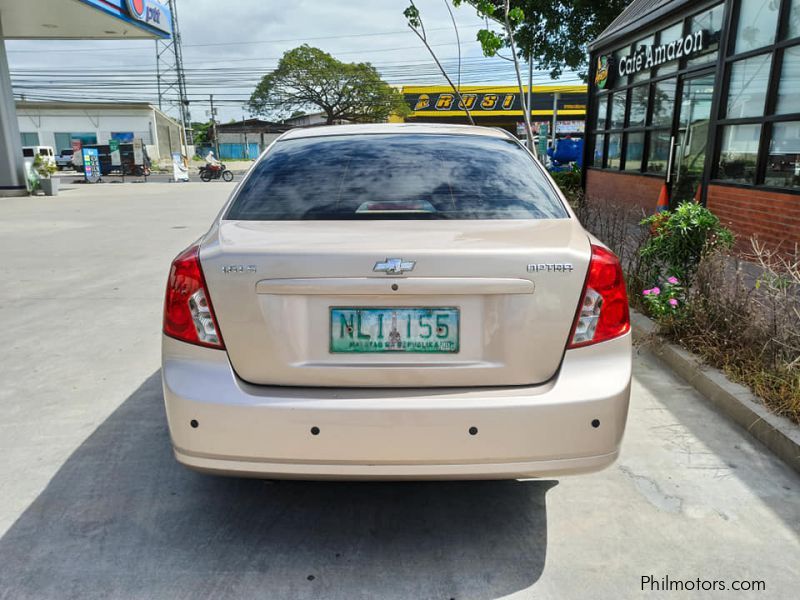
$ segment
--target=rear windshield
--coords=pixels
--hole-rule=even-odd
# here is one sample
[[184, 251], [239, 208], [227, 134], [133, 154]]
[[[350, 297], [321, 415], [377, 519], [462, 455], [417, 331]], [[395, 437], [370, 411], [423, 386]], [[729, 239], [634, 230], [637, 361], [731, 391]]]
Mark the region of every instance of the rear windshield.
[[391, 134], [316, 137], [279, 141], [253, 169], [224, 218], [234, 220], [350, 220], [373, 219], [547, 219], [568, 217], [564, 207], [529, 154], [513, 140], [471, 135]]

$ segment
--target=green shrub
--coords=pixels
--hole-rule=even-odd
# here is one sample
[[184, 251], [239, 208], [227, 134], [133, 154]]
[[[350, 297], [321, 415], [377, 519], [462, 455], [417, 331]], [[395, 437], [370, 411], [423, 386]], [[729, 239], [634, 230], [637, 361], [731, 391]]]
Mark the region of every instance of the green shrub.
[[573, 206], [581, 201], [583, 192], [581, 183], [582, 177], [580, 168], [573, 166], [571, 170], [551, 172], [552, 177], [567, 199]]
[[701, 260], [708, 252], [732, 248], [734, 237], [730, 230], [720, 224], [719, 219], [708, 209], [694, 202], [688, 201], [680, 204], [675, 210], [663, 212], [644, 219], [642, 224], [650, 227], [652, 235], [641, 250], [641, 255], [645, 263], [650, 269], [650, 277], [656, 285], [662, 277], [677, 277], [687, 289], [690, 287]]

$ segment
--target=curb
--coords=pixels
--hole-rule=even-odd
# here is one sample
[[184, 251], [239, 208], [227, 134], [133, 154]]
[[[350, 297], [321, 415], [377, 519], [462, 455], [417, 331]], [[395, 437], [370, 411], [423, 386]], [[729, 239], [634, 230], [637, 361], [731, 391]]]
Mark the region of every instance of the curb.
[[730, 418], [763, 444], [794, 471], [800, 473], [800, 427], [784, 417], [769, 412], [755, 395], [747, 388], [731, 381], [718, 369], [706, 365], [694, 354], [674, 344], [656, 337], [657, 327], [653, 321], [639, 312], [631, 310], [631, 319], [634, 341], [642, 343], [663, 362]]

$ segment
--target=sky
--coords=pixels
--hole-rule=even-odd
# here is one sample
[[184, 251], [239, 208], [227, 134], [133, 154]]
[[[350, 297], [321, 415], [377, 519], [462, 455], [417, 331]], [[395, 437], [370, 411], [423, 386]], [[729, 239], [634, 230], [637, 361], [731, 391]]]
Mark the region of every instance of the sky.
[[[177, 5], [192, 121], [209, 120], [209, 95], [213, 93], [219, 121], [225, 122], [251, 116], [244, 105], [260, 78], [274, 68], [283, 52], [307, 42], [346, 62], [371, 62], [391, 84], [446, 84], [420, 40], [410, 30], [402, 13], [409, 0], [235, 0], [177, 0]], [[155, 43], [151, 41], [7, 41], [7, 47], [15, 94], [31, 100], [47, 99], [94, 100], [118, 99], [157, 102]], [[462, 67], [461, 82], [467, 84], [515, 84], [514, 66], [500, 58], [484, 58], [475, 36], [484, 23], [469, 4], [452, 10], [459, 30]], [[458, 45], [445, 0], [417, 0], [430, 43], [454, 80], [458, 78]], [[550, 83], [549, 74], [535, 72], [534, 83]], [[169, 100], [177, 95], [170, 92], [164, 106], [167, 113], [177, 114]], [[569, 74], [562, 76], [561, 83], [578, 83], [577, 78]]]

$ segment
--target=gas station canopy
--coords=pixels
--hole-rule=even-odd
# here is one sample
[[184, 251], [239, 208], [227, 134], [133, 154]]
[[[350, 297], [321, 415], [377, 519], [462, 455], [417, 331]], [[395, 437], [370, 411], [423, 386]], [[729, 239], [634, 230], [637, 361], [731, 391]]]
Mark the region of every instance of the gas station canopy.
[[5, 39], [44, 40], [71, 39], [149, 39], [170, 38], [172, 30], [172, 15], [165, 1], [153, 0], [0, 0], [0, 196], [23, 195], [27, 193], [26, 174], [8, 64], [5, 49]]
[[171, 14], [166, 4], [153, 0], [0, 0], [0, 11], [4, 39], [152, 39], [169, 37], [171, 30]]

